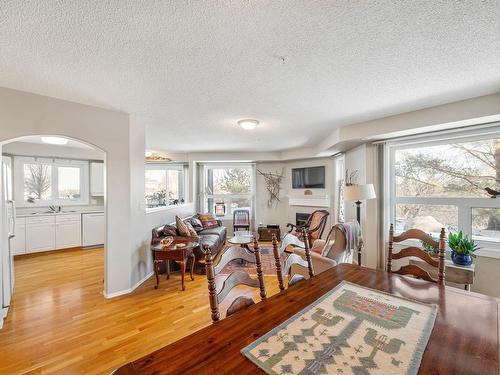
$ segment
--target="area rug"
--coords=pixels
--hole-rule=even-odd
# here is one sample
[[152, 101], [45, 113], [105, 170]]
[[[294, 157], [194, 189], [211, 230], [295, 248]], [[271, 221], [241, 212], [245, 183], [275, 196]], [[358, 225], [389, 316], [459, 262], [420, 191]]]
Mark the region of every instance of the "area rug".
[[[275, 276], [276, 274], [275, 261], [272, 246], [259, 246], [261, 253], [261, 259], [263, 274], [267, 276]], [[257, 275], [256, 265], [251, 263], [246, 262], [242, 262], [238, 260], [233, 260], [226, 265], [219, 274], [222, 275], [228, 275], [232, 272], [237, 271], [243, 271], [248, 273], [251, 275]], [[287, 255], [283, 254], [282, 259]]]
[[242, 350], [243, 354], [268, 374], [349, 374], [358, 375], [417, 374], [423, 354], [435, 322], [437, 306], [426, 304], [398, 297], [343, 281], [338, 286], [298, 313]]

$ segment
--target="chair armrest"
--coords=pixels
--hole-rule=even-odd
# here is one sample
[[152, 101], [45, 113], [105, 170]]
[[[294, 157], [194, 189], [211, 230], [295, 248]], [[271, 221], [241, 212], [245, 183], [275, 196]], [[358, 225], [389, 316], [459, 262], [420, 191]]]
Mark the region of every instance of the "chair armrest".
[[[314, 274], [316, 275], [338, 265], [336, 261], [329, 258], [324, 257], [316, 253], [311, 252], [311, 259], [313, 267]], [[301, 248], [294, 248], [294, 252], [300, 256], [304, 259], [306, 259], [305, 254], [305, 250]]]
[[288, 230], [288, 233], [292, 232], [294, 228], [295, 229], [296, 229], [300, 231], [300, 230], [302, 227], [295, 224], [289, 223], [288, 224], [287, 222], [286, 227], [291, 229]]
[[326, 240], [318, 239], [317, 239], [313, 242], [312, 247], [313, 248], [323, 248], [325, 246], [326, 242]]
[[218, 226], [221, 227], [223, 226], [223, 224], [222, 220], [218, 219], [217, 220]]

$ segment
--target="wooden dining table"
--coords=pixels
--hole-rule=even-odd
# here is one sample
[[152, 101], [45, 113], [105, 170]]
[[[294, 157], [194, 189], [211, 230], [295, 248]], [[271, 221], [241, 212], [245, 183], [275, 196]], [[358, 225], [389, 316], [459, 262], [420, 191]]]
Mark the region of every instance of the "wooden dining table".
[[319, 298], [344, 280], [366, 287], [388, 292], [394, 295], [436, 305], [438, 310], [434, 327], [420, 365], [419, 374], [447, 374], [482, 375], [499, 374], [499, 299], [450, 287], [440, 287], [436, 284], [350, 264], [341, 264], [308, 280], [302, 281], [284, 291], [154, 352], [119, 368], [114, 375], [135, 374], [257, 374], [264, 372], [241, 354], [240, 350], [268, 332]]

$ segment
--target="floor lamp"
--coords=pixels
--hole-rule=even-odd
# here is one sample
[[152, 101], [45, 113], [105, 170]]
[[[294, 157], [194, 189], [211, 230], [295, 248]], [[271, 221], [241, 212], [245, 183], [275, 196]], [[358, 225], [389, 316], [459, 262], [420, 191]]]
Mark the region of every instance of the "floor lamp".
[[361, 225], [361, 205], [362, 201], [366, 200], [375, 199], [376, 196], [373, 184], [368, 184], [364, 185], [352, 185], [346, 186], [345, 191], [345, 201], [354, 201], [356, 205], [356, 217], [359, 224]]

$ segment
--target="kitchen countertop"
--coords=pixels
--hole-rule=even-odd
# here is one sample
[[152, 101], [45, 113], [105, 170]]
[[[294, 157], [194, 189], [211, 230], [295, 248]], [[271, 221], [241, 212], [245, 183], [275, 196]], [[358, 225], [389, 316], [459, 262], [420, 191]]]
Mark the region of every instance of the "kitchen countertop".
[[104, 213], [104, 210], [72, 210], [70, 211], [65, 211], [54, 213], [42, 213], [44, 212], [36, 213], [29, 213], [17, 214], [16, 217], [17, 218], [35, 217], [48, 216], [70, 215], [73, 214], [73, 215], [80, 214], [87, 214]]

